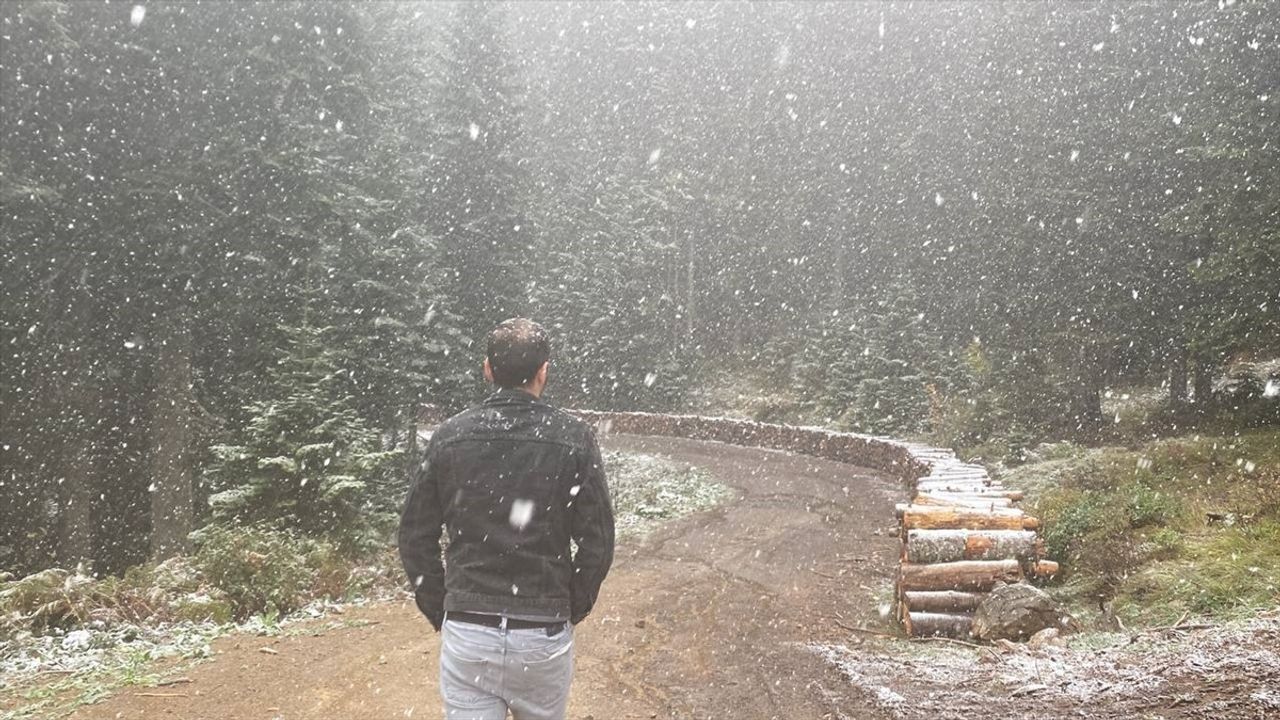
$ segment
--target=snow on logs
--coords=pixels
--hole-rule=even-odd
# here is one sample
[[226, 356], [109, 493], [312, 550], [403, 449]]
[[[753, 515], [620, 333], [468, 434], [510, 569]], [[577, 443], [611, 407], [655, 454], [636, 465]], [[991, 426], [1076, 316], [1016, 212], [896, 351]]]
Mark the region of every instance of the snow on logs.
[[596, 426], [601, 431], [707, 440], [788, 451], [873, 468], [899, 476], [911, 487], [912, 501], [897, 507], [903, 546], [896, 592], [896, 614], [907, 635], [968, 637], [974, 612], [995, 585], [1057, 574], [1058, 564], [1044, 559], [1043, 545], [1036, 532], [1040, 522], [1017, 507], [1023, 493], [1005, 488], [980, 465], [961, 462], [951, 450], [811, 427], [800, 427], [713, 417], [577, 410], [572, 413]]
[[911, 503], [897, 506], [903, 543], [902, 558], [897, 585], [897, 616], [908, 635], [967, 637], [976, 611], [986, 593], [1000, 583], [1014, 583], [1033, 578], [1057, 574], [1058, 564], [1044, 559], [1044, 546], [1036, 531], [1041, 523], [1016, 506], [1023, 496], [1019, 491], [1006, 490], [980, 465], [960, 462], [954, 454], [908, 445], [918, 458], [926, 452], [930, 468], [910, 480], [914, 493]]
[[1036, 561], [1042, 553], [1042, 546], [1034, 530], [908, 530], [905, 538], [903, 559], [904, 563], [919, 564], [949, 563], [972, 560], [1015, 559], [1021, 561]]

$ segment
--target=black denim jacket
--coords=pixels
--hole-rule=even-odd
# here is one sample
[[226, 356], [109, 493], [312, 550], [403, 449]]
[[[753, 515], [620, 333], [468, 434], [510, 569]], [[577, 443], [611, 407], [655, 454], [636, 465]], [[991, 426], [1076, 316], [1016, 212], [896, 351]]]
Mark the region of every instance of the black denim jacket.
[[[399, 529], [399, 552], [420, 609], [438, 631], [446, 610], [492, 613], [514, 617], [578, 623], [590, 612], [613, 559], [614, 519], [599, 448], [589, 425], [518, 390], [500, 390], [478, 406], [446, 420], [433, 434], [422, 463], [415, 468]], [[441, 523], [448, 529], [447, 563], [441, 563]], [[577, 551], [571, 555], [571, 538]]]

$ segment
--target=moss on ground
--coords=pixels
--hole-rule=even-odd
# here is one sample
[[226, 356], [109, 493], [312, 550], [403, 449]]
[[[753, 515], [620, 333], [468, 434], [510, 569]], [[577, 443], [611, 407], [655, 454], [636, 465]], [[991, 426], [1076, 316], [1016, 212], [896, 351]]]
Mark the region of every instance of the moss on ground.
[[1000, 473], [1006, 484], [1028, 492], [1028, 505], [1044, 522], [1043, 534], [1049, 555], [1063, 563], [1064, 570], [1058, 594], [1074, 604], [1084, 616], [1134, 624], [1171, 622], [1186, 615], [1219, 618], [1238, 617], [1280, 605], [1280, 430], [1259, 430], [1235, 436], [1217, 437], [1193, 436], [1155, 440], [1129, 448], [1108, 447], [1088, 450], [1071, 446], [1042, 448], [1043, 459]]

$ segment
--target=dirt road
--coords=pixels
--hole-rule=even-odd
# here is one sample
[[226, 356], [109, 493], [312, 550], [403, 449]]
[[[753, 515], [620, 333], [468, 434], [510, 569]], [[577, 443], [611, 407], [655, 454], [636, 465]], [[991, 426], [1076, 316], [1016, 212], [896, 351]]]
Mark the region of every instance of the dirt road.
[[[874, 623], [897, 561], [892, 505], [902, 492], [892, 479], [845, 465], [801, 456], [683, 440], [617, 436], [607, 443], [616, 448], [657, 452], [709, 469], [719, 481], [737, 490], [738, 498], [714, 510], [679, 520], [621, 551], [593, 616], [578, 628], [576, 672], [570, 718], [608, 720], [627, 718], [873, 718], [881, 715], [851, 695], [847, 679], [805, 645], [812, 642], [849, 640], [837, 624]], [[352, 627], [278, 638], [234, 636], [215, 642], [213, 660], [184, 673], [191, 683], [164, 688], [129, 689], [73, 715], [80, 720], [122, 718], [255, 719], [440, 717], [436, 680], [437, 637], [410, 604], [392, 604], [352, 611], [344, 617]]]
[[[659, 452], [708, 469], [738, 497], [715, 509], [670, 523], [642, 541], [621, 548], [594, 615], [578, 628], [576, 677], [569, 716], [575, 720], [645, 718], [713, 719], [958, 720], [987, 716], [1007, 718], [1139, 718], [1239, 720], [1280, 717], [1280, 612], [1229, 626], [1204, 625], [1088, 638], [1076, 648], [968, 647], [949, 642], [906, 642], [850, 632], [840, 626], [879, 626], [879, 604], [887, 600], [899, 550], [892, 506], [903, 492], [895, 481], [865, 470], [803, 456], [686, 440], [621, 436], [608, 441], [614, 448]], [[228, 636], [215, 643], [213, 659], [184, 671], [185, 684], [128, 689], [72, 715], [80, 720], [154, 718], [262, 720], [441, 717], [436, 687], [437, 637], [410, 604], [384, 603], [294, 628], [281, 637]]]

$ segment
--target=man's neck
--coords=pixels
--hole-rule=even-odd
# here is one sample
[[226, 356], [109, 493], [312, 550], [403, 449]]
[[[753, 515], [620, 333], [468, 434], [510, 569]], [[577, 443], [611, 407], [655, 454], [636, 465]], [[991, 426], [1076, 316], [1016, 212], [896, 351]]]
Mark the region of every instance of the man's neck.
[[539, 400], [544, 386], [543, 386], [532, 383], [530, 385], [524, 386], [505, 388], [499, 387], [499, 391], [518, 391], [529, 395]]

